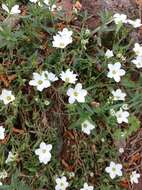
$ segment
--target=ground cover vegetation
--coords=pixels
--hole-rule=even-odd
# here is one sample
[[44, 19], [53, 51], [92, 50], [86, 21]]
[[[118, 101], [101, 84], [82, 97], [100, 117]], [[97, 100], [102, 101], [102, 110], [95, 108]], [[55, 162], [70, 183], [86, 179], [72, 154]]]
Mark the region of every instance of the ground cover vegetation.
[[[60, 2], [45, 0], [34, 0], [20, 1], [9, 0], [1, 2], [0, 48], [0, 155], [0, 189], [4, 190], [63, 190], [67, 189], [82, 190], [111, 190], [132, 189], [134, 184], [138, 184], [141, 176], [141, 169], [136, 165], [131, 170], [129, 163], [124, 162], [123, 156], [126, 152], [124, 144], [141, 126], [140, 119], [140, 114], [142, 106], [142, 77], [141, 73], [142, 63], [142, 47], [140, 43], [133, 38], [133, 33], [141, 28], [141, 21], [137, 18], [128, 18], [125, 14], [105, 12], [100, 12], [99, 15], [101, 19], [98, 27], [90, 30], [87, 26], [87, 20], [90, 15], [86, 11], [80, 12], [81, 6], [78, 0], [73, 2], [74, 7], [71, 14], [63, 9]], [[81, 25], [74, 24], [77, 19]]]

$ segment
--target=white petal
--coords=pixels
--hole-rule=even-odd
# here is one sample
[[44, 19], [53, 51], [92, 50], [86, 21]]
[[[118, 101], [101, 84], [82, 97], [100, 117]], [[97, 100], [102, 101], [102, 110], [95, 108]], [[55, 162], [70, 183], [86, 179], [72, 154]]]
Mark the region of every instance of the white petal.
[[42, 149], [46, 149], [46, 144], [43, 142], [40, 143], [40, 148]]
[[75, 98], [73, 97], [69, 97], [69, 103], [72, 104], [75, 102]]
[[120, 78], [121, 79], [119, 75], [114, 75], [114, 77], [113, 77], [116, 82], [120, 82]]
[[8, 14], [10, 12], [9, 9], [6, 4], [2, 4], [2, 9], [5, 10]]
[[29, 80], [29, 85], [33, 86], [37, 86], [37, 81], [33, 80], [31, 80], [30, 82]]
[[73, 94], [74, 90], [73, 88], [69, 88], [67, 91], [67, 95], [70, 96]]
[[17, 14], [21, 13], [21, 10], [19, 9], [19, 5], [14, 5], [16, 6], [13, 6], [10, 12], [12, 14]]
[[52, 147], [51, 143], [50, 145], [49, 143], [46, 147], [47, 150], [50, 151], [51, 151]]

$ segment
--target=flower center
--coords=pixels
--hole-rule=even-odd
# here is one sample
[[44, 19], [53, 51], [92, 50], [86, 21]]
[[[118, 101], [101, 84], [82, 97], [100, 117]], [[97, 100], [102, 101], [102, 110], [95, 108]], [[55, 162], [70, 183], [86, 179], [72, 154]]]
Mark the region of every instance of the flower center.
[[62, 42], [60, 42], [60, 47], [64, 48], [63, 47], [66, 45]]
[[112, 170], [114, 173], [116, 170], [116, 168], [113, 167]]
[[83, 125], [84, 128], [87, 128], [87, 124], [85, 122]]
[[38, 83], [40, 85], [44, 82], [41, 80], [39, 80]]
[[42, 152], [43, 153], [45, 154], [46, 153], [46, 149], [43, 149]]
[[116, 96], [116, 99], [120, 99], [120, 96]]
[[121, 118], [123, 116], [120, 114], [118, 114], [118, 118]]
[[11, 100], [11, 96], [7, 96], [6, 98], [9, 102]]
[[116, 73], [115, 69], [114, 71], [113, 69], [112, 74], [115, 75]]
[[65, 82], [69, 83], [67, 82], [69, 82], [69, 78], [67, 76], [65, 79]]
[[64, 183], [62, 181], [60, 185], [61, 185], [62, 188], [64, 185]]
[[74, 96], [77, 97], [78, 95], [78, 93], [76, 92], [74, 92]]

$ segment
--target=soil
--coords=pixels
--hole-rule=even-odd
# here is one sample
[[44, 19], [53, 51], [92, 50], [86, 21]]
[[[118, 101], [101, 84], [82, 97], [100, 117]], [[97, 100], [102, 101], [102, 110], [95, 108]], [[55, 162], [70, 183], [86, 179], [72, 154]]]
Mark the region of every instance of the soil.
[[[138, 171], [141, 175], [142, 173], [142, 129], [140, 129], [132, 137], [131, 136], [127, 142], [125, 149], [125, 151], [121, 157], [120, 158], [122, 162], [125, 167], [125, 172], [131, 175], [132, 171]], [[132, 187], [129, 183], [129, 190], [142, 190], [142, 176], [140, 180], [139, 179], [139, 184], [134, 184]]]

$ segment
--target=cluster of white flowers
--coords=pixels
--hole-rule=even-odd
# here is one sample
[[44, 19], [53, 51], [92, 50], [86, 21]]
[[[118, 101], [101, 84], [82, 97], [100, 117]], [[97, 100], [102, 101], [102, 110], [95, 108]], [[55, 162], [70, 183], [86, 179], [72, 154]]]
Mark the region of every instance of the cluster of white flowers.
[[[112, 78], [116, 81], [114, 82], [120, 82], [121, 78], [121, 76], [124, 76], [126, 72], [121, 67], [121, 63], [119, 62], [114, 63], [116, 64], [108, 64], [108, 67], [109, 71], [107, 75], [108, 78]], [[129, 112], [125, 110], [129, 109], [128, 108], [128, 105], [127, 107], [125, 103], [119, 110], [115, 112], [115, 110], [111, 109], [110, 111], [111, 115], [116, 117], [117, 119], [118, 124], [124, 123], [122, 122], [128, 123]], [[116, 90], [112, 90], [112, 92], [111, 92], [113, 96], [111, 99], [111, 97], [109, 98], [113, 101], [125, 101], [126, 93], [124, 92], [119, 88]], [[112, 50], [107, 50], [105, 54], [106, 57], [109, 58], [113, 57], [114, 55]], [[125, 19], [124, 15], [121, 15], [123, 19], [123, 16]]]
[[[37, 4], [41, 5], [40, 0], [28, 0], [32, 3], [39, 3]], [[44, 3], [47, 5], [49, 5], [49, 0], [43, 0], [43, 4]]]
[[[105, 170], [109, 175], [111, 179], [113, 179], [117, 177], [117, 176], [120, 177], [124, 174], [122, 172], [123, 166], [120, 164], [116, 164], [115, 162], [111, 161], [109, 167], [106, 167]], [[131, 184], [132, 184], [136, 183], [137, 185], [138, 181], [139, 177], [140, 179], [140, 174], [135, 171], [134, 170], [130, 176], [130, 180]]]
[[135, 66], [139, 69], [140, 68], [142, 68], [142, 46], [140, 44], [136, 43], [134, 45], [133, 51], [135, 52], [136, 56], [136, 58], [132, 60], [132, 63], [136, 65]]
[[37, 2], [38, 6], [43, 7], [43, 5], [45, 5], [50, 9], [48, 10], [54, 11], [57, 7], [55, 4], [51, 5], [50, 0], [43, 0], [43, 2], [42, 4], [40, 0], [28, 0], [32, 3], [35, 3], [36, 4]]
[[65, 28], [63, 30], [58, 32], [54, 37], [53, 35], [53, 43], [52, 41], [53, 47], [64, 49], [62, 48], [64, 48], [71, 43], [72, 43], [72, 36], [73, 32], [68, 30], [69, 29]]
[[139, 19], [133, 20], [127, 19], [127, 15], [123, 14], [122, 14], [117, 13], [113, 15], [113, 19], [115, 23], [115, 24], [119, 25], [117, 24], [122, 24], [122, 23], [126, 24], [130, 24], [131, 25], [135, 28], [137, 28], [141, 26], [142, 24], [141, 25], [141, 20]]
[[[51, 5], [50, 0], [43, 0], [43, 2], [42, 4], [40, 0], [28, 0], [32, 3], [36, 3], [39, 5], [37, 6], [43, 7], [43, 5], [46, 5], [49, 9], [51, 11], [55, 11], [56, 9], [59, 10], [61, 9], [58, 9], [56, 5], [54, 4]], [[20, 14], [21, 12], [20, 8], [19, 10], [19, 5], [17, 5], [17, 4], [10, 8], [9, 9], [8, 5], [3, 3], [2, 5], [2, 9], [8, 13], [9, 15]]]
[[[72, 104], [76, 101], [80, 102], [81, 103], [85, 102], [85, 96], [87, 95], [87, 91], [84, 89], [82, 89], [82, 85], [81, 83], [77, 83], [75, 87], [76, 88], [70, 88], [67, 90], [67, 94], [69, 97], [69, 103]], [[75, 78], [79, 75], [73, 73], [73, 71], [70, 71], [70, 69], [69, 69], [64, 72], [63, 70], [62, 73], [60, 75], [61, 79], [66, 83], [75, 84], [77, 80], [77, 78]]]
[[[36, 87], [38, 91], [42, 91], [42, 90], [51, 86], [51, 83], [59, 79], [52, 73], [47, 71], [44, 71], [40, 73], [42, 74], [37, 73], [33, 73], [33, 80], [30, 81], [29, 84]], [[82, 85], [81, 83], [77, 83], [74, 89], [73, 88], [69, 88], [67, 91], [67, 95], [69, 96], [69, 103], [72, 104], [76, 101], [80, 102], [81, 103], [85, 102], [85, 96], [87, 95], [87, 91], [84, 89], [82, 89]], [[75, 84], [75, 83], [77, 80], [77, 74], [74, 74], [72, 70], [71, 72], [70, 69], [69, 69], [64, 72], [63, 70], [60, 75], [60, 76], [62, 80], [66, 83]]]
[[[85, 98], [87, 94], [87, 90], [83, 89], [81, 83], [76, 84], [78, 75], [69, 69], [61, 72], [60, 77], [66, 84], [75, 84], [74, 88], [69, 87], [67, 91], [67, 95], [69, 98], [69, 103], [72, 104], [76, 102], [83, 103], [85, 102]], [[51, 86], [51, 83], [57, 81], [58, 77], [57, 78], [53, 72], [43, 71], [40, 73], [33, 72], [33, 79], [29, 81], [29, 85], [36, 87], [38, 91], [42, 91], [47, 88]], [[73, 42], [72, 36], [73, 32], [65, 28], [63, 30], [58, 32], [53, 38], [52, 43], [53, 47], [63, 49]], [[51, 155], [52, 145], [41, 142], [38, 149], [35, 150], [35, 154], [39, 157], [39, 162], [45, 164], [49, 163], [51, 159]], [[121, 62], [117, 62], [113, 64], [108, 64], [108, 72], [107, 77], [115, 80], [116, 83], [120, 82], [122, 76], [124, 76], [126, 72], [122, 68]], [[140, 19], [133, 20], [127, 19], [127, 15], [117, 13], [113, 17], [114, 22], [117, 24], [121, 24], [123, 23], [132, 25], [135, 29], [142, 25]], [[118, 176], [122, 176], [122, 165], [111, 161], [109, 167], [106, 167], [105, 171], [110, 175], [111, 179], [113, 179]], [[118, 124], [124, 123], [128, 123], [129, 112], [125, 110], [127, 110], [127, 106], [123, 106], [117, 111], [112, 113], [116, 116]], [[132, 63], [136, 65], [137, 68], [142, 68], [142, 46], [136, 42], [133, 49], [136, 55], [136, 58], [132, 60]], [[2, 89], [2, 92], [0, 96], [0, 100], [6, 105], [15, 100], [15, 96], [12, 93], [12, 91], [6, 89]], [[55, 190], [64, 190], [69, 187], [69, 184], [66, 177], [62, 176], [55, 179], [56, 183]], [[91, 131], [96, 127], [89, 120], [85, 120], [81, 125], [82, 130], [85, 134], [90, 135]], [[126, 94], [121, 89], [117, 89], [112, 91], [113, 99], [115, 101], [125, 101]], [[21, 10], [19, 9], [19, 5], [15, 5], [9, 9], [9, 8], [6, 4], [2, 4], [2, 9], [6, 11], [9, 14], [20, 14]], [[36, 3], [40, 6], [46, 5], [51, 11], [55, 9], [57, 5], [51, 5], [49, 0], [44, 0], [42, 5], [40, 0], [28, 0], [32, 3]], [[138, 179], [140, 178], [140, 174], [135, 171], [131, 173], [130, 179], [131, 183], [138, 183]], [[17, 157], [17, 154], [14, 154], [10, 151], [6, 160], [6, 164], [10, 162], [15, 161]], [[115, 56], [112, 50], [108, 49], [105, 54], [105, 57], [109, 59], [110, 58]], [[5, 128], [2, 126], [0, 126], [0, 140], [3, 140], [5, 137]], [[93, 186], [89, 186], [86, 182], [80, 190], [93, 190], [94, 188]], [[3, 178], [7, 177], [7, 173], [3, 174], [4, 173], [0, 173], [0, 178], [4, 179]], [[121, 148], [118, 152], [123, 153], [125, 150]], [[2, 185], [1, 181], [0, 185]], [[2, 177], [1, 176], [6, 176]]]
[[[116, 112], [112, 109], [110, 111], [112, 116], [116, 116], [118, 124], [124, 123], [122, 122], [128, 123], [129, 112], [125, 110], [128, 110], [128, 106], [127, 104], [123, 104], [121, 108]], [[126, 93], [122, 92], [122, 91], [121, 89], [117, 89], [115, 92], [114, 90], [111, 92], [113, 96], [113, 100], [116, 101], [125, 101]]]
[[[55, 190], [67, 190], [65, 189], [69, 187], [69, 184], [66, 177], [64, 176], [56, 178], [55, 182], [56, 180], [56, 183]], [[84, 183], [83, 188], [79, 189], [82, 190], [94, 190], [94, 187], [89, 185], [86, 183]]]

